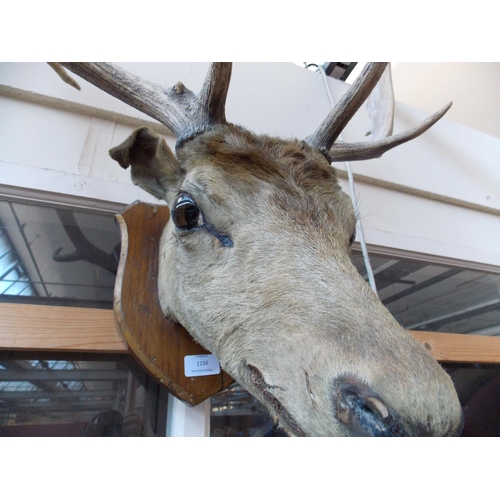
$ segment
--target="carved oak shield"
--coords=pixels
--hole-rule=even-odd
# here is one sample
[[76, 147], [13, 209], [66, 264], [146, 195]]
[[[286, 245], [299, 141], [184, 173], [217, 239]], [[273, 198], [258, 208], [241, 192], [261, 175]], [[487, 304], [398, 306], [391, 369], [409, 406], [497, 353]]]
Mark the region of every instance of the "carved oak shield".
[[120, 226], [122, 245], [114, 295], [114, 310], [121, 334], [135, 357], [148, 373], [154, 377], [175, 396], [190, 405], [198, 404], [231, 384], [234, 380], [223, 371], [216, 375], [198, 376], [186, 376], [184, 368], [184, 357], [209, 353], [191, 337], [183, 327], [165, 318], [161, 309], [158, 296], [158, 287], [159, 245], [162, 232], [169, 218], [169, 210], [166, 206], [135, 202], [116, 216]]

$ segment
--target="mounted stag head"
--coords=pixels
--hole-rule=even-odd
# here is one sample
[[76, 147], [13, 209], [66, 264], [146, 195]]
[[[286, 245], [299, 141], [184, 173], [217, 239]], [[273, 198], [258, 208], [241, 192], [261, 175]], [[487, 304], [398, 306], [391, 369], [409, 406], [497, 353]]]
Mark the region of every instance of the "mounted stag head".
[[146, 128], [137, 129], [125, 142], [109, 153], [124, 168], [131, 166], [132, 180], [146, 191], [167, 202], [172, 212], [161, 241], [160, 256], [159, 295], [164, 315], [183, 325], [198, 342], [218, 357], [223, 368], [262, 403], [289, 434], [297, 436], [360, 436], [455, 435], [461, 430], [461, 408], [451, 380], [429, 353], [397, 323], [351, 264], [350, 252], [356, 220], [351, 200], [340, 188], [331, 161], [367, 159], [380, 156], [387, 150], [422, 133], [444, 114], [446, 107], [414, 130], [395, 136], [358, 144], [335, 143], [344, 127], [374, 88], [387, 64], [371, 62], [318, 129], [307, 141], [281, 139], [255, 134], [226, 122], [224, 109], [232, 65], [223, 63], [212, 64], [200, 94], [196, 96], [180, 83], [169, 89], [140, 79], [113, 65], [62, 63], [65, 67], [97, 86], [169, 127], [178, 137], [175, 155], [163, 139]]

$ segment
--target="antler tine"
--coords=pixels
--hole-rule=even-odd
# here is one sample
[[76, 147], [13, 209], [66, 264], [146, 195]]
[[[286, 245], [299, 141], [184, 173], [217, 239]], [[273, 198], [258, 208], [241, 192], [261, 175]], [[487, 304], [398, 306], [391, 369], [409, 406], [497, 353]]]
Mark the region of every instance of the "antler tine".
[[369, 133], [371, 141], [382, 139], [391, 136], [393, 131], [395, 101], [391, 73], [391, 65], [389, 62], [379, 81], [368, 98], [366, 106], [372, 123], [371, 129]]
[[204, 85], [198, 96], [202, 113], [205, 115], [202, 121], [209, 125], [226, 123], [225, 112], [225, 104], [230, 83], [232, 68], [232, 63], [211, 63]]
[[396, 135], [373, 141], [350, 143], [338, 143], [333, 145], [329, 152], [332, 162], [348, 161], [365, 160], [381, 157], [386, 152], [395, 147], [411, 140], [417, 137], [423, 133], [436, 123], [450, 108], [453, 102], [450, 102], [438, 111], [426, 119], [418, 126]]
[[361, 73], [350, 88], [342, 97], [313, 135], [305, 140], [312, 146], [326, 152], [330, 149], [345, 127], [370, 94], [382, 75], [388, 63], [367, 63]]
[[227, 63], [214, 63], [210, 68], [204, 86], [198, 97], [180, 82], [170, 88], [165, 87], [136, 76], [120, 67], [110, 63], [59, 63], [63, 66], [104, 91], [164, 124], [179, 138], [188, 136], [201, 130], [210, 125], [218, 123], [225, 123], [224, 105], [230, 78], [231, 68]]
[[64, 82], [78, 90], [81, 90], [80, 85], [72, 78], [68, 74], [64, 68], [58, 63], [53, 63], [49, 62], [48, 64], [58, 75]]

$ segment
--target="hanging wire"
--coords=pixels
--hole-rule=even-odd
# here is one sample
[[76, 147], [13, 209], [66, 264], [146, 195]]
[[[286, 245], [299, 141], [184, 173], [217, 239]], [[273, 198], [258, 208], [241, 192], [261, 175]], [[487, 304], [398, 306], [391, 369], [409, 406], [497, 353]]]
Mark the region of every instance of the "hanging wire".
[[[345, 161], [344, 163], [348, 176], [351, 194], [351, 198], [353, 202], [357, 222], [356, 227], [356, 233], [359, 238], [365, 267], [369, 283], [373, 291], [377, 293], [376, 285], [364, 236], [363, 226], [362, 226], [358, 200], [355, 191], [355, 185], [351, 167], [349, 162]], [[329, 88], [325, 71], [322, 65], [317, 65], [318, 70], [322, 76], [325, 88], [332, 108], [335, 106], [334, 100]], [[342, 141], [342, 135], [339, 135], [339, 139]]]

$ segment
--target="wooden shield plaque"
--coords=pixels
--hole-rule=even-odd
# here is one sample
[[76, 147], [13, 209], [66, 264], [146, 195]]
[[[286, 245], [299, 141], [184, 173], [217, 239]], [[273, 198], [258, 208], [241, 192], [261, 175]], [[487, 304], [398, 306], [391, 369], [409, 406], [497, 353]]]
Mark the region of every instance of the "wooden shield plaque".
[[184, 357], [202, 354], [209, 354], [202, 346], [195, 342], [186, 330], [180, 325], [166, 319], [161, 310], [158, 295], [159, 244], [163, 230], [169, 218], [169, 210], [167, 206], [135, 202], [116, 216], [120, 226], [122, 245], [114, 295], [114, 310], [120, 331], [130, 350], [146, 371], [175, 396], [190, 405], [198, 404], [231, 384], [234, 380], [221, 370], [220, 374], [191, 377], [184, 374]]

